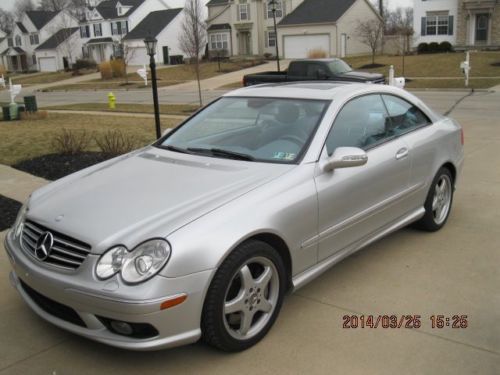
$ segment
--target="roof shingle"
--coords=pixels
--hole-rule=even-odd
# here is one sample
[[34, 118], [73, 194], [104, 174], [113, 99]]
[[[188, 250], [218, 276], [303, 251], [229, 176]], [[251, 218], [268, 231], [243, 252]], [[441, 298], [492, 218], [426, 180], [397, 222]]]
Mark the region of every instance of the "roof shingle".
[[[104, 19], [109, 19], [122, 18], [127, 17], [135, 11], [145, 0], [105, 0], [98, 4], [96, 8], [100, 14]], [[126, 6], [132, 6], [125, 14], [118, 16], [117, 6], [116, 8], [117, 3]]]
[[68, 28], [62, 29], [58, 31], [49, 38], [43, 43], [36, 48], [35, 50], [41, 50], [54, 49], [56, 48], [65, 41], [80, 28], [76, 27], [72, 27], [74, 28]]
[[357, 0], [306, 0], [283, 19], [278, 26], [289, 25], [312, 24], [317, 23], [333, 23], [337, 21]]
[[59, 12], [55, 11], [49, 11], [38, 10], [34, 11], [26, 11], [26, 14], [36, 28], [39, 30], [41, 29], [56, 16]]
[[150, 13], [132, 30], [124, 37], [124, 40], [141, 39], [145, 38], [148, 36], [156, 37], [184, 8], [174, 8], [176, 9], [171, 9], [156, 11]]

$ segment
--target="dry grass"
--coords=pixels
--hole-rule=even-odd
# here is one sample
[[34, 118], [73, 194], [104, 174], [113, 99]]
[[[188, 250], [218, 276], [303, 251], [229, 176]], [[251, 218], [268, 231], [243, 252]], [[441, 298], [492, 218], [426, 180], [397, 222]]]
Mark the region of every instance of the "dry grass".
[[[466, 88], [465, 86], [464, 79], [416, 79], [412, 81], [407, 83], [405, 87], [408, 88], [418, 89], [421, 88], [436, 88], [455, 89]], [[469, 80], [469, 85], [467, 88], [482, 89], [486, 89], [500, 84], [500, 78], [473, 78]]]
[[[50, 73], [43, 73], [23, 74], [11, 75], [12, 80], [14, 84], [32, 85], [41, 84], [52, 83], [72, 78], [72, 72], [52, 72]], [[88, 70], [80, 70], [80, 74], [88, 74], [94, 71]]]
[[[126, 88], [130, 89], [145, 88], [144, 83], [136, 73], [128, 73], [129, 85], [125, 85], [123, 78], [117, 78], [101, 80], [101, 79], [84, 82], [78, 84], [64, 85], [50, 88], [46, 91], [57, 90], [65, 90], [69, 91], [76, 90], [92, 90]], [[175, 66], [161, 68], [157, 70], [158, 87], [163, 87], [191, 81], [196, 79], [193, 65], [184, 64]], [[200, 78], [205, 79], [254, 66], [259, 63], [253, 60], [244, 60], [242, 61], [231, 61], [221, 62], [221, 69], [219, 71], [217, 62], [208, 62], [200, 64]]]
[[[145, 104], [138, 104], [116, 103], [116, 109], [113, 110], [109, 108], [107, 103], [83, 103], [79, 104], [74, 104], [43, 107], [47, 110], [62, 110], [85, 111], [123, 112], [124, 113], [146, 113], [150, 114], [154, 113], [154, 109], [153, 105]], [[187, 116], [196, 111], [199, 107], [195, 105], [183, 104], [160, 104], [160, 113], [164, 115], [174, 115]]]
[[321, 49], [313, 49], [308, 51], [308, 58], [315, 59], [323, 58], [327, 58], [328, 56], [327, 52]]
[[[30, 120], [22, 121], [0, 122], [0, 159], [0, 163], [10, 165], [31, 158], [56, 152], [51, 144], [54, 136], [64, 128], [70, 131], [85, 131], [99, 136], [110, 130], [120, 130], [127, 136], [137, 140], [138, 145], [145, 145], [152, 142], [155, 138], [154, 119], [141, 119], [117, 116], [87, 116], [64, 114], [50, 114], [47, 119], [34, 121]], [[174, 127], [178, 124], [180, 120], [168, 120], [162, 119], [162, 129]], [[87, 148], [91, 151], [98, 151], [97, 144], [93, 140]]]
[[101, 75], [101, 79], [104, 80], [108, 80], [113, 78], [113, 71], [112, 66], [110, 61], [106, 61], [99, 64], [99, 71]]

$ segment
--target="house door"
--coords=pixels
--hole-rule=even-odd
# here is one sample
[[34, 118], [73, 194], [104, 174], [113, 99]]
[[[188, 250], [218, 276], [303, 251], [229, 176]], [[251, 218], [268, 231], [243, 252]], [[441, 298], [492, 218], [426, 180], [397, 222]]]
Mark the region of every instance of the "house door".
[[475, 39], [476, 42], [481, 43], [487, 43], [488, 37], [488, 29], [489, 15], [487, 14], [477, 14], [476, 17]]
[[240, 55], [250, 55], [251, 53], [251, 48], [250, 50], [251, 45], [250, 38], [250, 32], [240, 32], [238, 36], [239, 52]]
[[167, 65], [170, 63], [169, 60], [169, 50], [168, 46], [163, 46], [163, 62], [166, 66]]
[[63, 66], [65, 71], [69, 70], [69, 62], [67, 57], [63, 57]]

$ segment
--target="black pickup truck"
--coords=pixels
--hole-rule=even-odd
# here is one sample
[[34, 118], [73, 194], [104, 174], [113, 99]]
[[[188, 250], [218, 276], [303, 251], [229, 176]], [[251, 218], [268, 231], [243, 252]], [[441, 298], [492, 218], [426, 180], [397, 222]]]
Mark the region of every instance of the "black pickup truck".
[[385, 79], [384, 75], [377, 73], [371, 73], [358, 71], [354, 71], [347, 63], [340, 59], [335, 58], [329, 59], [311, 59], [297, 60], [290, 62], [289, 66], [287, 71], [279, 72], [272, 71], [254, 74], [245, 75], [243, 78], [243, 85], [248, 86], [265, 83], [275, 83], [295, 81], [311, 81], [315, 80], [328, 81], [366, 82], [380, 84], [385, 84]]

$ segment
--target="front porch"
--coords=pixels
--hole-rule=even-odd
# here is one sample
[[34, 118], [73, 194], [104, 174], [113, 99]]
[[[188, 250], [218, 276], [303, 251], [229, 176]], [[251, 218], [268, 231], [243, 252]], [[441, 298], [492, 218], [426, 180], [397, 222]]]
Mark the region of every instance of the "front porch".
[[7, 70], [13, 72], [25, 72], [29, 70], [29, 66], [27, 61], [27, 57], [25, 51], [18, 47], [10, 47], [1, 54], [3, 62]]
[[96, 39], [92, 39], [88, 41], [85, 45], [86, 51], [87, 56], [98, 64], [104, 62], [110, 60], [114, 53], [113, 47], [115, 43], [112, 38], [98, 38]]
[[464, 48], [471, 48], [489, 50], [497, 50], [500, 46], [500, 8], [495, 0], [462, 0], [459, 11], [459, 37], [457, 41], [457, 49]]

